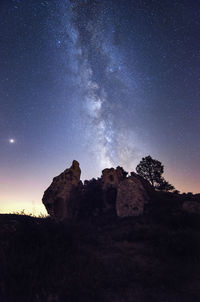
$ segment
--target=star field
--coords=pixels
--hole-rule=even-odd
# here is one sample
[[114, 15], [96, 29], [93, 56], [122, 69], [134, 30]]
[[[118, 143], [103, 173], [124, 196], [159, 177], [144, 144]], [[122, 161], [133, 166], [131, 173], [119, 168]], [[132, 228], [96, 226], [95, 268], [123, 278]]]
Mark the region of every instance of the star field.
[[106, 167], [121, 165], [128, 171], [133, 171], [142, 157], [149, 154], [165, 164], [165, 178], [178, 189], [184, 192], [190, 191], [199, 192], [200, 172], [200, 162], [199, 158], [200, 144], [199, 136], [200, 130], [200, 49], [199, 45], [200, 23], [200, 1], [163, 1], [153, 0], [149, 1], [79, 0], [41, 1], [10, 0], [0, 2], [0, 164], [0, 210], [4, 211], [28, 208], [33, 211], [32, 207], [42, 211], [41, 196], [53, 177], [70, 165], [73, 159], [77, 159], [80, 163], [82, 171], [82, 179], [100, 176], [101, 170]]

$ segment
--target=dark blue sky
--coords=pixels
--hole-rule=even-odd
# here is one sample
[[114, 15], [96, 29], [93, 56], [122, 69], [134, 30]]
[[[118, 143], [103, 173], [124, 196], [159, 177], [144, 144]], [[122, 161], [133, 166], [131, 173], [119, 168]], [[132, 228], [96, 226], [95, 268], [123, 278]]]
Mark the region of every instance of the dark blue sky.
[[[151, 155], [165, 164], [165, 177], [181, 191], [200, 192], [200, 162], [199, 158], [200, 148], [200, 46], [199, 42], [200, 30], [200, 0], [167, 1], [149, 0], [131, 1], [87, 0], [71, 1], [9, 0], [0, 2], [0, 184], [0, 210], [31, 208], [40, 208], [42, 193], [53, 177], [70, 165], [73, 159], [77, 159], [82, 167], [82, 179], [99, 176], [104, 167], [122, 165], [127, 171], [133, 171], [142, 156]], [[14, 142], [8, 141], [12, 138]]]

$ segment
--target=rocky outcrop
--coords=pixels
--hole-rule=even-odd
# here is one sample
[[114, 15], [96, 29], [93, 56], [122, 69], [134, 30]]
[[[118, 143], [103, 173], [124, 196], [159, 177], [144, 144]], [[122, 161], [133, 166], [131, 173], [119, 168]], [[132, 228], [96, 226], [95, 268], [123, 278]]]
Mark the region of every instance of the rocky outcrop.
[[53, 181], [49, 187], [44, 193], [42, 200], [49, 214], [56, 220], [61, 221], [66, 218], [71, 219], [69, 218], [81, 217], [86, 214], [85, 212], [91, 213], [98, 212], [104, 213], [110, 211], [121, 217], [130, 216], [137, 216], [143, 214], [144, 206], [149, 200], [149, 196], [152, 189], [151, 185], [144, 179], [132, 171], [131, 176], [127, 177], [127, 172], [121, 167], [106, 169], [102, 170], [102, 176], [96, 182], [96, 179], [85, 182], [84, 186], [80, 180], [81, 171], [78, 162], [74, 160], [71, 167], [53, 179]]
[[54, 177], [53, 181], [44, 193], [42, 201], [45, 206], [49, 215], [60, 221], [66, 218], [70, 218], [75, 215], [76, 204], [80, 189], [82, 184], [80, 181], [81, 169], [80, 171], [79, 163], [75, 160], [74, 160], [71, 167], [67, 169], [57, 177]]
[[148, 203], [149, 199], [149, 194], [152, 190], [152, 186], [148, 182], [138, 175], [136, 173], [132, 172], [130, 177], [127, 178], [126, 175], [127, 174], [122, 167], [117, 167], [116, 169], [112, 168], [108, 169], [104, 169], [102, 172], [102, 181], [103, 185], [102, 186], [103, 190], [104, 204], [106, 208], [114, 208], [118, 216], [122, 217], [129, 216], [137, 216], [143, 214], [144, 208], [145, 203]]
[[149, 199], [148, 193], [139, 177], [136, 177], [136, 173], [134, 176], [131, 176], [119, 183], [117, 191], [116, 208], [117, 215], [121, 217], [132, 216], [138, 216], [143, 214], [144, 208], [145, 203], [148, 203]]
[[112, 168], [108, 169], [108, 168], [103, 170], [102, 172], [102, 176], [103, 190], [107, 190], [106, 189], [111, 187], [113, 188], [117, 188], [120, 181], [123, 180], [124, 176], [125, 176], [124, 173], [125, 173], [123, 169], [123, 168], [118, 166], [116, 169]]
[[123, 168], [119, 167], [115, 168], [117, 169], [112, 168], [108, 169], [108, 168], [103, 170], [101, 180], [102, 180], [103, 200], [104, 207], [107, 209], [111, 209], [115, 211], [116, 211], [116, 199], [118, 186], [121, 180], [122, 181], [124, 177], [124, 172]]

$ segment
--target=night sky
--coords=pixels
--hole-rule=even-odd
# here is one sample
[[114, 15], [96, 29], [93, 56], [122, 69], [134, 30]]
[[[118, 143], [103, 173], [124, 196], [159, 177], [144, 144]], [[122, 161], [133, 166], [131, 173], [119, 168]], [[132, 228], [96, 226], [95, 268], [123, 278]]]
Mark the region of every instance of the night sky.
[[100, 176], [102, 168], [121, 165], [128, 171], [133, 171], [143, 156], [149, 155], [165, 164], [165, 178], [182, 192], [200, 192], [200, 185], [200, 52], [200, 0], [163, 1], [157, 0], [79, 0], [75, 1], [63, 0], [50, 0], [46, 1], [34, 0], [0, 0], [0, 212], [10, 212], [24, 209], [32, 213], [46, 212], [41, 202], [42, 194], [54, 177], [70, 166], [73, 159], [79, 160], [82, 171], [82, 180]]

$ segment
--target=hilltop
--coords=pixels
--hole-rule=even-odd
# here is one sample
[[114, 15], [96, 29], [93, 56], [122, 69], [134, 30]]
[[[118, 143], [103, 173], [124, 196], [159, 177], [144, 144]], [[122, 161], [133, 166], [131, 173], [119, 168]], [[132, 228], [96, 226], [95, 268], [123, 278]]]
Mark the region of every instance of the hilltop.
[[50, 218], [36, 218], [19, 215], [0, 215], [0, 268], [1, 272], [0, 279], [0, 301], [72, 301], [76, 302], [80, 301], [131, 302], [144, 302], [148, 301], [157, 302], [173, 302], [200, 301], [200, 218], [199, 213], [183, 207], [184, 202], [200, 202], [193, 197], [170, 193], [155, 192], [152, 196], [142, 215], [134, 217], [120, 217], [108, 212], [97, 217], [93, 216], [87, 219], [69, 220], [57, 223]]

